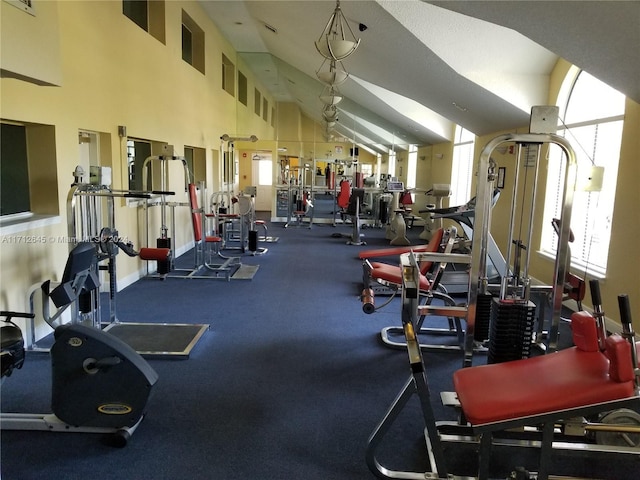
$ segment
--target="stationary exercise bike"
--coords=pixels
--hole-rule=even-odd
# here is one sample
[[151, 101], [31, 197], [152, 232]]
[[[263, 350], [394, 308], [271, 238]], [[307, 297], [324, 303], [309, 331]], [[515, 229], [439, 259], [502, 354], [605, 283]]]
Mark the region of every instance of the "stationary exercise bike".
[[[1, 430], [44, 430], [56, 432], [104, 433], [106, 441], [112, 446], [123, 447], [142, 421], [151, 391], [159, 376], [146, 361], [129, 346], [116, 337], [104, 331], [78, 323], [68, 323], [55, 328], [54, 335], [55, 342], [50, 351], [52, 363], [52, 414], [1, 413], [0, 418]], [[43, 283], [45, 319], [56, 318], [83, 295], [98, 294], [99, 281], [95, 272], [96, 249], [93, 243], [81, 242], [70, 252], [61, 283], [50, 291], [50, 281]], [[10, 321], [12, 317], [32, 318], [34, 314], [24, 314], [2, 311], [0, 315], [8, 321], [8, 325], [2, 327], [2, 379], [21, 367], [24, 361], [24, 346], [19, 327]], [[50, 299], [58, 309], [53, 318], [47, 314]]]

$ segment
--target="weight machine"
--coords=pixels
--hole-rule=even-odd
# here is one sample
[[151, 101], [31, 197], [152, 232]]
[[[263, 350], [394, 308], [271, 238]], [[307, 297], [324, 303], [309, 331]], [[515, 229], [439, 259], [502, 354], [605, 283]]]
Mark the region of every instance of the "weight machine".
[[[151, 207], [158, 206], [160, 210], [160, 235], [156, 240], [156, 248], [168, 248], [171, 252], [169, 259], [163, 262], [158, 262], [157, 269], [157, 275], [163, 278], [175, 268], [176, 255], [174, 242], [176, 237], [175, 208], [180, 207], [190, 207], [189, 202], [171, 202], [167, 200], [167, 196], [176, 194], [167, 192], [170, 166], [172, 162], [181, 164], [184, 175], [184, 191], [188, 192], [191, 177], [185, 157], [170, 155], [162, 155], [160, 156], [151, 156], [145, 159], [142, 168], [143, 190], [149, 190], [147, 183], [149, 176], [149, 170], [154, 163], [158, 166], [157, 170], [153, 167], [152, 172], [155, 178], [159, 177], [160, 188], [156, 197], [148, 199], [143, 205], [144, 209], [145, 243], [149, 247], [149, 227], [150, 223], [149, 212]], [[171, 214], [169, 220], [167, 213], [169, 209]], [[147, 269], [147, 275], [151, 274]], [[197, 253], [195, 260], [197, 264]]]
[[[557, 112], [547, 107], [533, 107], [530, 134], [507, 134], [496, 137], [487, 144], [481, 153], [470, 266], [469, 289], [466, 307], [433, 307], [418, 304], [420, 279], [418, 262], [448, 260], [435, 254], [405, 254], [401, 257], [402, 277], [402, 321], [411, 367], [412, 375], [370, 438], [366, 460], [371, 470], [380, 478], [459, 478], [449, 474], [442, 443], [452, 434], [456, 443], [479, 441], [480, 453], [478, 475], [480, 479], [488, 479], [491, 447], [504, 430], [532, 427], [538, 443], [528, 444], [541, 447], [538, 480], [548, 479], [548, 458], [555, 447], [554, 438], [559, 422], [565, 435], [572, 435], [574, 417], [599, 415], [609, 419], [630, 418], [635, 425], [602, 426], [581, 422], [582, 430], [598, 430], [616, 433], [629, 445], [614, 449], [614, 453], [640, 454], [640, 416], [625, 409], [621, 415], [608, 412], [640, 406], [640, 389], [636, 347], [627, 298], [620, 298], [623, 337], [605, 337], [603, 318], [593, 318], [584, 312], [573, 314], [575, 347], [557, 352], [557, 338], [568, 262], [571, 210], [577, 174], [577, 164], [574, 152], [566, 140], [552, 133], [557, 127]], [[545, 351], [554, 353], [527, 359], [533, 336], [532, 319], [535, 307], [528, 298], [534, 289], [528, 274], [528, 251], [514, 235], [514, 220], [518, 205], [515, 196], [520, 174], [522, 155], [535, 170], [525, 247], [531, 243], [531, 224], [539, 164], [540, 146], [543, 142], [557, 144], [566, 155], [565, 184], [561, 218], [558, 223], [559, 239], [552, 286], [548, 287], [553, 307], [550, 331]], [[431, 406], [426, 370], [416, 333], [419, 318], [429, 315], [458, 316], [466, 321], [463, 367], [454, 374], [455, 395], [442, 395], [446, 404], [459, 405], [462, 413], [461, 423], [453, 428], [437, 423]], [[510, 268], [498, 287], [499, 296], [493, 297], [487, 274], [487, 248], [492, 203], [491, 198], [497, 176], [497, 165], [491, 156], [493, 150], [504, 142], [516, 142], [519, 152], [514, 184], [506, 263]], [[419, 396], [431, 472], [397, 472], [384, 467], [377, 459], [377, 451], [382, 440], [414, 393]], [[489, 347], [489, 365], [472, 367], [472, 356], [476, 340], [476, 328], [484, 315], [490, 319]], [[599, 451], [580, 444], [576, 449], [580, 451]], [[600, 302], [599, 293], [592, 293], [594, 306]], [[524, 445], [525, 438], [514, 443]], [[596, 317], [602, 317], [595, 307]]]
[[292, 224], [293, 219], [296, 226], [302, 226], [307, 218], [308, 228], [312, 227], [314, 218], [313, 195], [313, 184], [310, 176], [315, 174], [313, 167], [306, 163], [299, 166], [290, 166], [286, 173], [288, 174], [287, 181], [288, 203], [287, 221], [284, 226], [285, 229]]
[[[489, 361], [499, 361], [528, 357], [532, 342], [536, 309], [543, 306], [543, 301], [536, 306], [531, 300], [532, 293], [550, 298], [552, 304], [549, 334], [544, 348], [550, 352], [556, 351], [568, 261], [570, 228], [573, 198], [577, 177], [577, 162], [575, 153], [568, 141], [554, 133], [557, 127], [558, 115], [557, 107], [532, 107], [530, 130], [528, 134], [506, 134], [495, 137], [482, 149], [478, 171], [478, 183], [474, 216], [475, 220], [473, 232], [468, 299], [469, 310], [464, 361], [465, 366], [471, 366], [474, 342], [485, 336], [489, 339]], [[566, 158], [566, 170], [559, 228], [558, 248], [555, 261], [552, 285], [535, 285], [528, 271], [532, 240], [532, 228], [540, 163], [540, 153], [542, 144], [555, 144], [561, 148]], [[499, 167], [491, 155], [495, 149], [504, 143], [515, 143], [517, 147], [509, 227], [506, 243], [508, 250], [504, 256], [506, 266], [499, 285], [490, 284], [489, 254], [491, 214]], [[532, 169], [533, 177], [529, 182], [527, 171], [523, 169]], [[522, 187], [523, 197], [519, 203], [518, 186]], [[516, 218], [520, 219], [519, 231], [515, 232]], [[538, 322], [545, 321], [544, 315], [539, 313]], [[514, 238], [518, 234], [525, 238]], [[528, 206], [525, 197], [528, 193]]]
[[[134, 249], [132, 242], [120, 237], [115, 225], [115, 198], [149, 199], [153, 195], [173, 195], [171, 191], [136, 191], [114, 190], [109, 185], [84, 183], [81, 176], [76, 176], [67, 198], [68, 231], [72, 249], [80, 241], [89, 242], [94, 248], [96, 261], [91, 271], [99, 284], [99, 272], [105, 272], [108, 276], [108, 318], [104, 318], [101, 295], [98, 288], [88, 289], [80, 295], [77, 302], [69, 302], [72, 311], [71, 323], [88, 325], [97, 330], [103, 329], [124, 341], [142, 355], [181, 358], [187, 358], [195, 345], [209, 328], [207, 324], [120, 322], [117, 309], [117, 280], [116, 261], [120, 250], [131, 257], [138, 257], [144, 261], [171, 262], [170, 249], [165, 247]], [[31, 319], [29, 336], [32, 341], [30, 349], [35, 351], [48, 349], [39, 347], [35, 341], [35, 319]], [[54, 330], [59, 324], [58, 319], [63, 310], [51, 317], [45, 309], [43, 318]], [[31, 311], [35, 313], [35, 293], [42, 288], [34, 286], [29, 293]], [[43, 309], [48, 308], [48, 300], [43, 298], [42, 303]], [[99, 178], [111, 178], [106, 174]]]
[[[574, 346], [553, 354], [507, 362], [465, 368], [455, 371], [453, 379], [455, 393], [443, 392], [441, 396], [444, 403], [459, 409], [459, 422], [436, 422], [427, 377], [428, 369], [424, 361], [416, 333], [416, 324], [423, 313], [440, 314], [437, 307], [419, 305], [419, 261], [447, 260], [447, 255], [407, 253], [401, 256], [403, 279], [401, 316], [411, 370], [411, 375], [369, 438], [366, 459], [369, 468], [379, 478], [400, 479], [491, 479], [490, 461], [493, 447], [497, 445], [517, 450], [537, 449], [539, 453], [538, 472], [533, 477], [521, 466], [516, 467], [509, 478], [523, 480], [531, 478], [548, 480], [552, 453], [559, 449], [565, 456], [571, 452], [587, 453], [605, 459], [612, 454], [638, 458], [640, 454], [640, 372], [638, 368], [638, 348], [633, 330], [628, 296], [618, 297], [623, 334], [606, 336], [597, 280], [592, 282], [592, 294], [595, 311], [594, 316], [582, 311], [572, 314], [572, 325]], [[426, 472], [393, 470], [384, 466], [378, 456], [382, 442], [414, 395], [418, 396], [430, 469]], [[453, 457], [447, 458], [455, 447], [467, 444], [477, 446], [478, 456], [477, 477], [451, 475]]]

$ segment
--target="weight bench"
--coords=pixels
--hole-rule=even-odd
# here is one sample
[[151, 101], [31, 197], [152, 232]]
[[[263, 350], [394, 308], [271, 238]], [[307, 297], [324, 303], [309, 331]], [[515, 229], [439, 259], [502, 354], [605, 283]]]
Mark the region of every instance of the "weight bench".
[[[551, 455], [554, 449], [569, 450], [599, 454], [622, 454], [640, 456], [640, 415], [632, 410], [640, 408], [640, 370], [638, 366], [640, 342], [635, 341], [628, 299], [625, 295], [619, 297], [622, 333], [608, 336], [603, 327], [604, 316], [599, 306], [599, 291], [595, 292], [596, 281], [591, 281], [595, 318], [586, 312], [577, 312], [571, 317], [574, 347], [542, 356], [495, 364], [463, 368], [453, 374], [456, 402], [461, 411], [461, 422], [436, 422], [427, 377], [427, 371], [414, 329], [417, 306], [417, 258], [405, 254], [401, 258], [405, 273], [403, 279], [402, 320], [410, 365], [411, 375], [369, 438], [366, 454], [368, 467], [377, 477], [394, 479], [459, 478], [450, 474], [444, 443], [479, 443], [478, 477], [467, 477], [488, 480], [493, 439], [512, 439], [505, 444], [511, 447], [536, 447], [539, 451], [538, 473], [534, 478], [518, 466], [509, 478], [548, 480]], [[376, 452], [413, 395], [418, 396], [426, 440], [430, 471], [420, 472], [391, 470], [380, 463]], [[605, 444], [602, 448], [589, 443], [585, 432], [600, 432], [610, 432], [624, 439], [624, 445]], [[568, 441], [554, 443], [554, 435], [558, 429]], [[622, 416], [632, 422], [621, 420], [609, 423], [605, 419], [617, 420]], [[602, 418], [601, 423], [593, 423], [589, 418]], [[569, 437], [577, 435], [579, 440], [569, 441]], [[446, 401], [448, 391], [441, 396]]]
[[542, 425], [542, 438], [538, 478], [542, 480], [548, 478], [548, 464], [553, 448], [554, 429], [559, 422], [621, 408], [640, 405], [640, 398], [636, 389], [631, 344], [619, 335], [608, 336], [605, 341], [605, 351], [599, 350], [598, 333], [595, 319], [585, 311], [573, 313], [571, 320], [572, 333], [575, 346], [555, 353], [521, 360], [461, 369], [455, 372], [453, 378], [455, 391], [464, 417], [469, 423], [474, 434], [480, 435], [479, 479], [488, 478], [490, 459], [494, 433], [519, 427]]
[[[193, 278], [221, 278], [217, 275], [222, 275], [228, 282], [232, 274], [241, 264], [239, 257], [227, 257], [221, 254], [221, 246], [223, 242], [223, 237], [216, 235], [207, 235], [205, 229], [205, 220], [207, 217], [202, 208], [198, 207], [197, 192], [195, 184], [189, 184], [188, 189], [193, 231], [194, 235], [196, 264], [194, 270], [186, 276]], [[214, 276], [196, 275], [203, 270], [202, 266], [208, 271], [213, 272]], [[216, 264], [212, 263], [214, 257], [219, 257], [222, 261]]]

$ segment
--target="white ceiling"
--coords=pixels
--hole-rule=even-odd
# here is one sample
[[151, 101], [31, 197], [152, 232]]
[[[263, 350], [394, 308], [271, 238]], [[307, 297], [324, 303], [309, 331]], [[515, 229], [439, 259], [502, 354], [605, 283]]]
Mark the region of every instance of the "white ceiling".
[[[640, 103], [640, 1], [497, 1], [341, 0], [340, 6], [354, 33], [361, 38], [361, 45], [342, 63], [351, 76], [338, 88], [345, 99], [339, 105], [339, 120], [333, 134], [346, 137], [376, 150], [409, 144], [428, 145], [450, 139], [455, 123], [479, 135], [527, 124], [531, 106], [547, 103], [549, 75], [559, 56], [583, 68]], [[322, 104], [318, 98], [324, 87], [315, 75], [324, 60], [314, 46], [336, 5], [335, 0], [260, 1], [226, 0], [201, 0], [201, 4], [224, 35], [277, 101], [295, 101], [306, 115], [321, 123]]]

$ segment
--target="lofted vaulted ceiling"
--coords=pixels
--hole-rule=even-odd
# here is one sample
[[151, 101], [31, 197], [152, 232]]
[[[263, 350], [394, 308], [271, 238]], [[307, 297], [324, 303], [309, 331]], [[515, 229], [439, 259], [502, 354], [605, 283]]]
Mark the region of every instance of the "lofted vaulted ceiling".
[[[640, 1], [490, 1], [342, 0], [340, 6], [354, 34], [362, 40], [358, 49], [342, 63], [351, 76], [339, 88], [344, 100], [338, 104], [339, 119], [331, 134], [353, 139], [359, 144], [378, 151], [386, 151], [390, 146], [411, 144], [426, 145], [451, 140], [455, 123], [479, 135], [527, 124], [531, 106], [547, 103], [549, 76], [559, 57], [565, 58], [638, 102], [640, 96]], [[336, 5], [336, 1], [312, 0], [285, 1], [201, 0], [202, 6], [235, 49], [277, 101], [296, 103], [305, 115], [322, 124], [322, 104], [318, 98], [324, 87], [316, 75], [324, 59], [314, 47]]]

